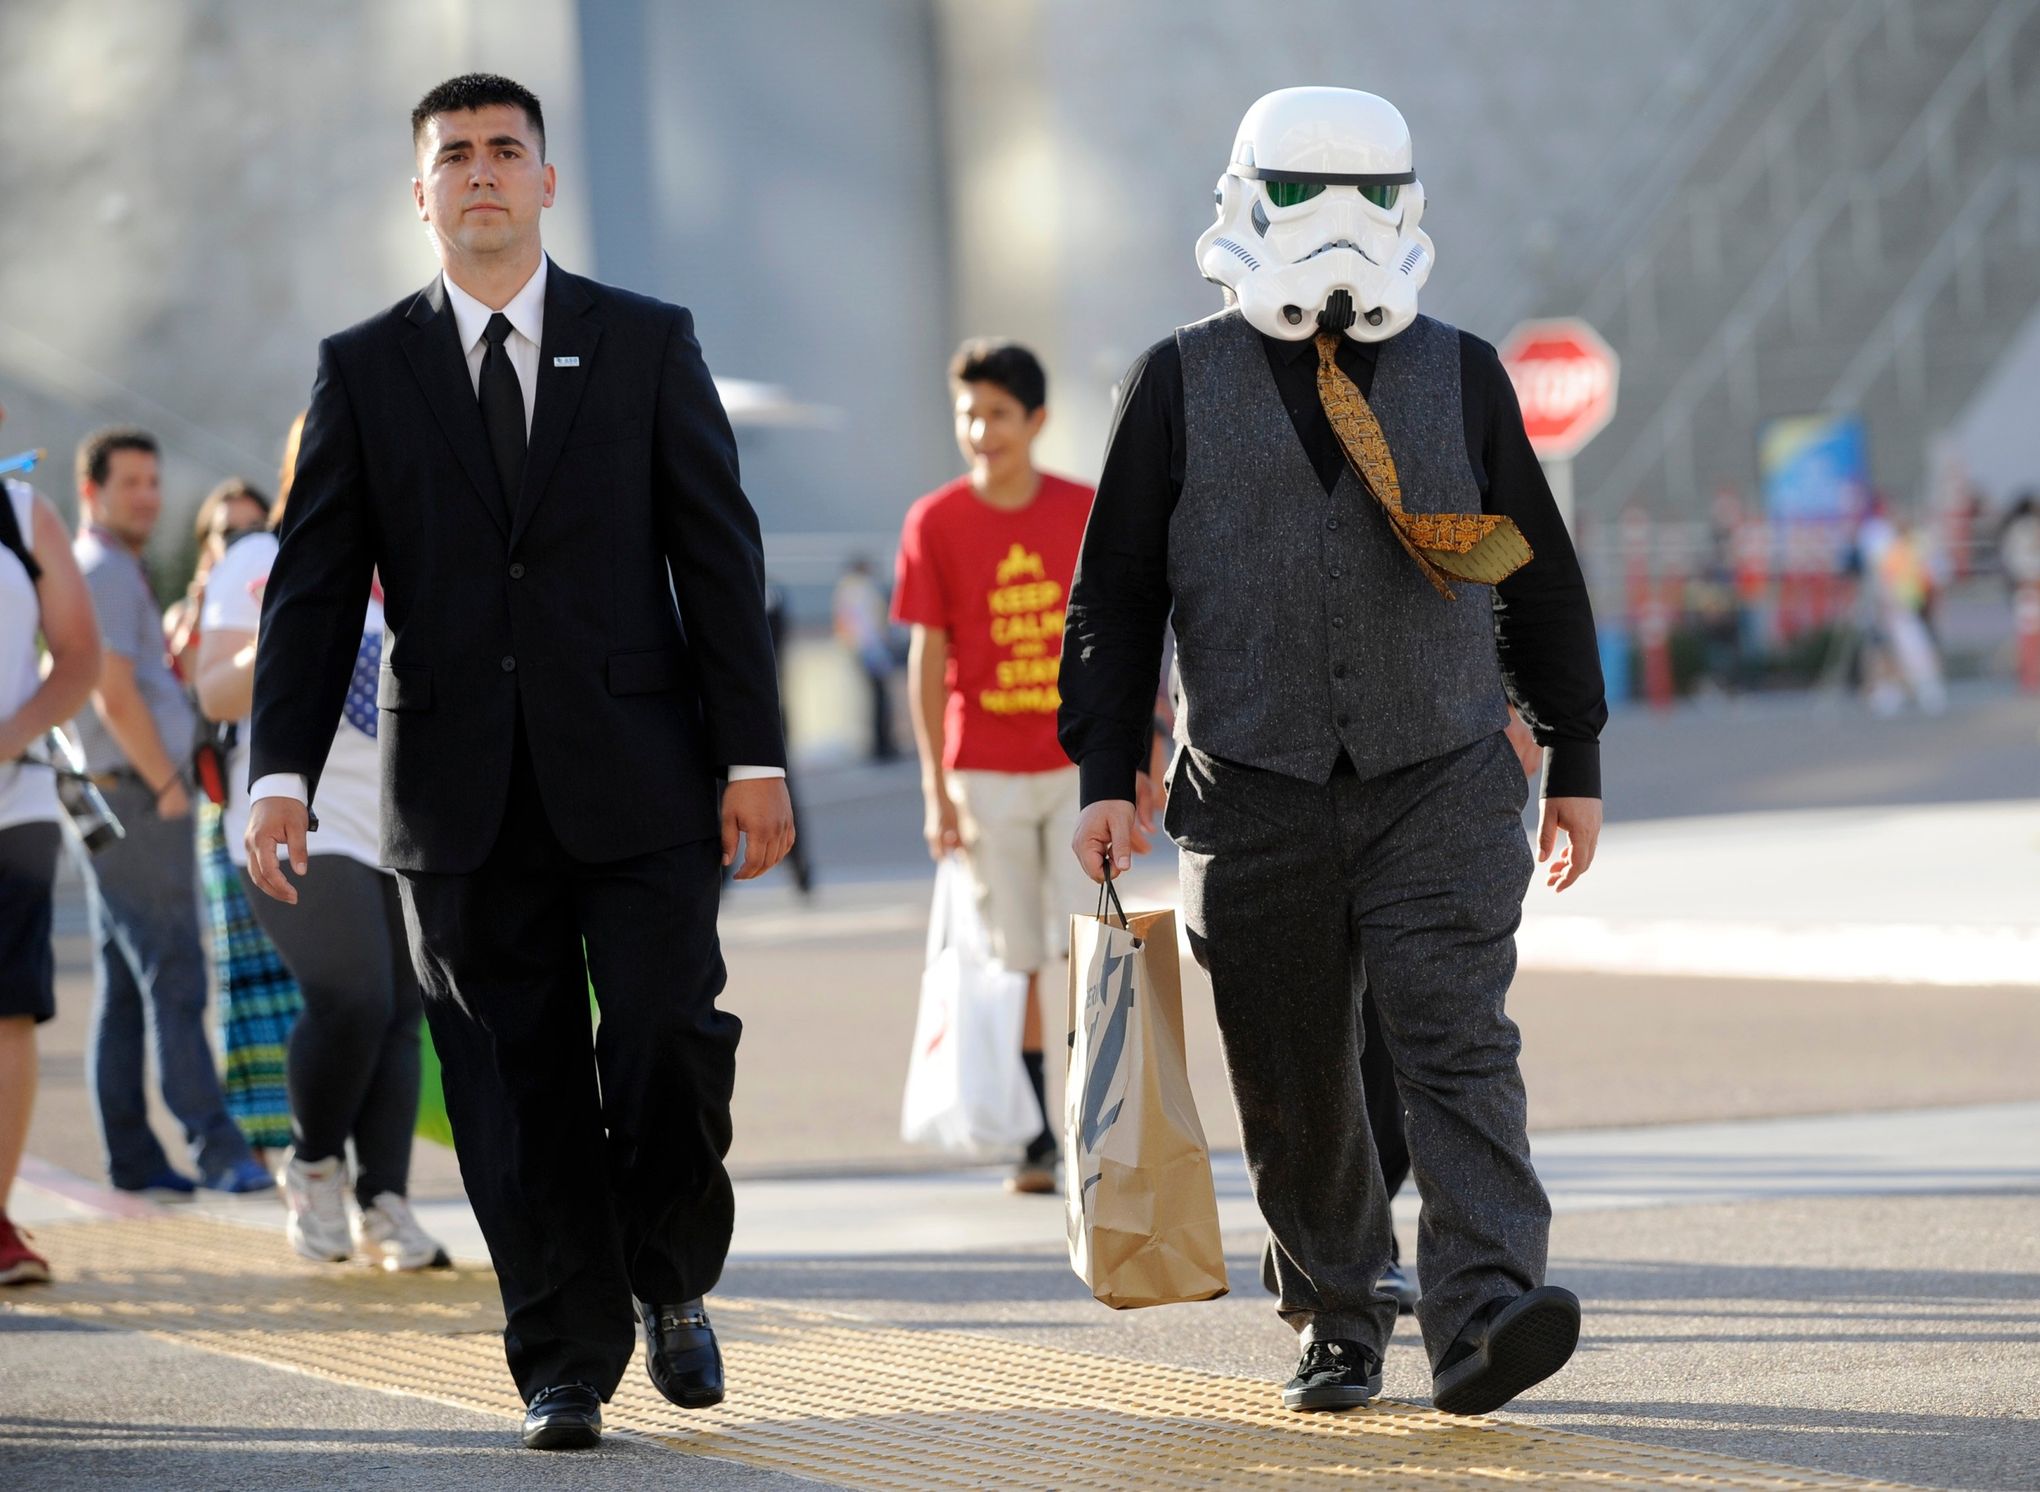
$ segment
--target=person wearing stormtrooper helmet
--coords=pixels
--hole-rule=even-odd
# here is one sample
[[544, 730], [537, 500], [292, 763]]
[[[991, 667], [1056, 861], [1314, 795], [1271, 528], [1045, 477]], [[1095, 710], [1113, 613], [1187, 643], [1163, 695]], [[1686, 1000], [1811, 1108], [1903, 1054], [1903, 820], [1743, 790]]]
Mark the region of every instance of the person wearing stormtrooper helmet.
[[1484, 1414], [1562, 1368], [1578, 1342], [1579, 1301], [1545, 1279], [1550, 1207], [1530, 1162], [1517, 1029], [1504, 1010], [1521, 907], [1534, 867], [1522, 822], [1527, 779], [1504, 729], [1513, 702], [1545, 751], [1538, 856], [1559, 891], [1588, 870], [1601, 822], [1598, 735], [1607, 715], [1593, 623], [1581, 571], [1493, 347], [1416, 309], [1433, 262], [1407, 124], [1387, 100], [1345, 88], [1290, 88], [1264, 96], [1245, 115], [1197, 253], [1201, 271], [1227, 291], [1227, 307], [1152, 346], [1126, 377], [1068, 609], [1058, 733], [1080, 770], [1083, 809], [1072, 847], [1093, 879], [1127, 869], [1163, 632], [1173, 619], [1182, 692], [1165, 825], [1180, 847], [1184, 915], [1194, 956], [1209, 973], [1250, 1176], [1273, 1239], [1278, 1308], [1304, 1349], [1282, 1401], [1298, 1411], [1357, 1407], [1377, 1394], [1397, 1301], [1380, 1285], [1394, 1236], [1360, 1076], [1362, 970], [1397, 1079], [1420, 1196], [1418, 1314], [1439, 1410]]

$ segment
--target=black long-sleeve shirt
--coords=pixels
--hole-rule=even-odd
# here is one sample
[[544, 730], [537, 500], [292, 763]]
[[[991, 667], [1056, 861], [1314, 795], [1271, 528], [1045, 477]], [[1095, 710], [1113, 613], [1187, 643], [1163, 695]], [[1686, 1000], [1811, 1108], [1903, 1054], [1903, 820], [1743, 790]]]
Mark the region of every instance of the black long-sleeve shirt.
[[[1168, 529], [1185, 477], [1184, 386], [1179, 348], [1172, 335], [1145, 352], [1126, 375], [1067, 610], [1060, 689], [1059, 739], [1081, 770], [1082, 801], [1132, 798], [1135, 774], [1145, 764], [1164, 632], [1172, 604], [1168, 578]], [[1466, 450], [1485, 512], [1513, 518], [1536, 558], [1494, 588], [1497, 645], [1506, 690], [1546, 752], [1545, 795], [1599, 797], [1599, 734], [1607, 715], [1594, 623], [1578, 560], [1523, 426], [1513, 387], [1492, 345], [1461, 331], [1460, 355]], [[1271, 370], [1296, 432], [1328, 493], [1347, 460], [1318, 397], [1315, 345], [1262, 337]], [[1364, 395], [1371, 393], [1377, 346], [1342, 338], [1336, 360]], [[1462, 591], [1462, 604], [1479, 604], [1470, 586]]]

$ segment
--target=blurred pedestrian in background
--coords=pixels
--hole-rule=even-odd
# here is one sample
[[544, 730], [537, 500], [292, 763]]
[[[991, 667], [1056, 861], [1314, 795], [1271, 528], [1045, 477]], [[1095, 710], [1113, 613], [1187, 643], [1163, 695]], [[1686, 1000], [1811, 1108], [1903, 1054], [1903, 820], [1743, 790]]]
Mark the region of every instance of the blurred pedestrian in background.
[[[159, 610], [140, 558], [161, 509], [158, 446], [151, 435], [136, 429], [108, 429], [89, 437], [78, 449], [77, 479], [83, 525], [73, 548], [101, 627], [104, 661], [90, 710], [79, 713], [72, 726], [89, 772], [127, 833], [83, 860], [96, 958], [95, 1005], [88, 1065], [112, 1185], [163, 1200], [189, 1199], [197, 1185], [237, 1194], [273, 1185], [227, 1111], [204, 1019], [208, 982], [199, 934], [192, 807], [184, 772], [196, 738], [194, 712], [169, 663]], [[144, 1088], [146, 1052], [152, 1038], [162, 1096], [184, 1131], [198, 1181], [174, 1169], [150, 1127]]]
[[970, 471], [914, 503], [902, 532], [893, 605], [894, 620], [911, 627], [909, 684], [924, 793], [924, 837], [936, 860], [960, 849], [966, 857], [995, 959], [1030, 980], [1021, 1056], [1043, 1112], [1043, 1129], [1026, 1149], [1008, 1184], [1019, 1193], [1055, 1190], [1058, 1135], [1046, 1112], [1039, 974], [1053, 953], [1066, 951], [1068, 916], [1088, 903], [1088, 885], [1060, 848], [1078, 801], [1077, 772], [1056, 741], [1064, 609], [1094, 492], [1087, 486], [1036, 470], [1030, 451], [1047, 418], [1045, 373], [1034, 354], [1012, 341], [970, 341], [961, 346], [950, 366], [957, 442]]
[[[788, 626], [788, 606], [785, 588], [768, 580], [765, 589], [765, 613], [774, 653], [776, 670], [779, 675], [782, 727], [785, 731], [785, 639]], [[813, 890], [814, 874], [808, 846], [803, 838], [796, 837], [786, 857], [786, 862], [794, 878], [797, 890], [802, 897], [810, 896]], [[790, 765], [785, 780], [797, 822], [799, 818], [798, 798]], [[734, 877], [735, 865], [725, 867], [725, 885]]]
[[220, 483], [203, 498], [194, 516], [195, 557], [193, 573], [185, 592], [164, 611], [163, 630], [173, 671], [189, 687], [194, 675], [204, 584], [211, 567], [232, 541], [266, 527], [269, 498], [236, 476]]
[[853, 557], [836, 585], [833, 597], [833, 626], [838, 641], [853, 657], [867, 681], [871, 702], [871, 759], [890, 762], [898, 755], [894, 728], [891, 683], [895, 665], [886, 601], [874, 577], [872, 563], [866, 556]]
[[2015, 599], [2023, 588], [2040, 586], [2040, 494], [2026, 492], [2013, 502], [2000, 522], [1996, 538], [1996, 551], [1998, 566], [2008, 590]]
[[[384, 618], [379, 584], [369, 599], [342, 716], [320, 780], [319, 819], [302, 878], [317, 900], [291, 906], [267, 896], [249, 897], [255, 918], [273, 942], [298, 986], [303, 1006], [288, 1036], [291, 1148], [281, 1173], [290, 1243], [305, 1258], [338, 1263], [356, 1255], [389, 1271], [449, 1266], [446, 1250], [422, 1228], [408, 1202], [408, 1180], [420, 1085], [422, 995], [409, 952], [395, 876], [380, 868], [377, 685], [384, 639]], [[238, 723], [226, 771], [225, 838], [247, 894], [248, 731], [263, 593], [279, 547], [273, 532], [243, 538], [222, 555], [206, 588], [199, 649], [198, 697], [208, 718]], [[349, 1210], [348, 1142], [352, 1141], [356, 1164]], [[290, 496], [286, 488], [271, 516], [280, 525]]]
[[2040, 495], [2026, 491], [2010, 506], [1995, 535], [1996, 558], [2013, 610], [2013, 637], [2014, 669], [2021, 688], [2030, 693], [2040, 693]]
[[1935, 588], [1928, 557], [1915, 525], [1895, 520], [1883, 498], [1875, 499], [1859, 530], [1857, 541], [1870, 632], [1873, 639], [1865, 675], [1871, 712], [1886, 717], [1900, 713], [1909, 698], [1924, 714], [1939, 715], [1947, 708], [1938, 649], [1926, 622]]
[[[9, 479], [0, 493], [0, 1286], [48, 1280], [49, 1267], [6, 1214], [9, 1197], [24, 1151], [38, 1084], [35, 1026], [55, 1016], [51, 891], [61, 835], [54, 773], [24, 759], [51, 728], [70, 718], [87, 700], [100, 668], [100, 644], [91, 600], [56, 511], [25, 483]], [[50, 656], [47, 674], [42, 670], [38, 637]]]
[[[255, 919], [234, 863], [226, 830], [227, 765], [238, 743], [239, 722], [207, 720], [201, 748], [197, 812], [200, 870], [218, 997], [224, 1091], [227, 1107], [265, 1169], [273, 1174], [292, 1138], [285, 1058], [289, 1034], [301, 1007], [299, 988], [274, 946]], [[196, 698], [203, 607], [210, 573], [231, 546], [266, 530], [270, 509], [269, 497], [240, 478], [222, 482], [203, 500], [196, 518], [198, 559], [191, 587], [166, 617], [165, 631], [181, 678]]]

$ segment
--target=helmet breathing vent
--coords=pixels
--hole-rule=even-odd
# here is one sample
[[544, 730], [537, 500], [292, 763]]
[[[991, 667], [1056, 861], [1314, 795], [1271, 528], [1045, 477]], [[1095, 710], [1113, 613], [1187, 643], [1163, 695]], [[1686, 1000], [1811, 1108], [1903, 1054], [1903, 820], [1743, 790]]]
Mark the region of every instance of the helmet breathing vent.
[[1425, 250], [1421, 244], [1413, 244], [1399, 266], [1399, 271], [1406, 276], [1412, 273], [1425, 257]]
[[1235, 241], [1227, 237], [1220, 237], [1213, 240], [1214, 246], [1231, 253], [1243, 262], [1249, 270], [1258, 271], [1261, 267], [1261, 262], [1246, 249]]

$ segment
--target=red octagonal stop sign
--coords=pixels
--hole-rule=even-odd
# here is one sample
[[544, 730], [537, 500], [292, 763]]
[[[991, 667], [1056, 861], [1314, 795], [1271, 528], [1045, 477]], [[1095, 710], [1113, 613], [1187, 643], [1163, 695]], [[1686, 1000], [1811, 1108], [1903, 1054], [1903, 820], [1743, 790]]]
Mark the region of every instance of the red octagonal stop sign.
[[1527, 433], [1540, 460], [1554, 461], [1572, 458], [1611, 421], [1615, 408], [1620, 362], [1613, 349], [1586, 323], [1576, 317], [1520, 323], [1502, 343], [1498, 353], [1517, 391]]

